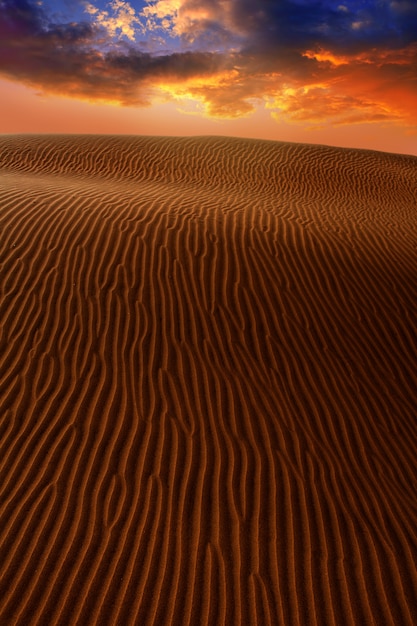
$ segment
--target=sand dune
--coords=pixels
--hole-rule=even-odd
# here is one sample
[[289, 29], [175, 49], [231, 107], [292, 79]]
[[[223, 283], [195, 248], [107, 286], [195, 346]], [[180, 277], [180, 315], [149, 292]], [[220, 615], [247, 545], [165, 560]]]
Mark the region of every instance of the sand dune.
[[159, 625], [412, 626], [417, 623], [417, 157], [307, 145], [212, 137], [4, 136], [0, 138], [0, 408], [0, 625]]

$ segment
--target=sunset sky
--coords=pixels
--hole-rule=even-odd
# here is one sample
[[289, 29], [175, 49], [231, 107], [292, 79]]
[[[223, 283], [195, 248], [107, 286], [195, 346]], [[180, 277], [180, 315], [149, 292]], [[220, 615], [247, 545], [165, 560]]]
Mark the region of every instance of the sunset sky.
[[337, 145], [417, 154], [417, 2], [413, 0], [159, 0], [153, 1], [93, 0], [0, 0], [0, 133], [31, 132], [112, 133], [176, 135], [201, 134], [230, 135]]

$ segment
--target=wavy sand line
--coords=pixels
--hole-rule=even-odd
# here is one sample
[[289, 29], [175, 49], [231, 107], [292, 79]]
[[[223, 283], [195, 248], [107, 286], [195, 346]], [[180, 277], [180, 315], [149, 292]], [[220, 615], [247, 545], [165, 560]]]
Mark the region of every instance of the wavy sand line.
[[415, 417], [417, 408], [416, 213], [417, 161], [415, 157], [305, 145], [223, 138], [4, 136], [0, 140], [0, 236], [1, 286], [0, 403], [1, 541], [0, 622], [18, 624], [313, 624], [415, 624], [417, 587]]

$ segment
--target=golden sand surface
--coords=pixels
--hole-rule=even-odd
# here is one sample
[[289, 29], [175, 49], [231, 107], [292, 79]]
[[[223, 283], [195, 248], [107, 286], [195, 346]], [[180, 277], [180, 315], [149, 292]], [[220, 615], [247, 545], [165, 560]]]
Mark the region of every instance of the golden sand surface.
[[217, 137], [0, 136], [0, 626], [169, 626], [416, 626], [417, 616], [417, 157], [321, 146]]

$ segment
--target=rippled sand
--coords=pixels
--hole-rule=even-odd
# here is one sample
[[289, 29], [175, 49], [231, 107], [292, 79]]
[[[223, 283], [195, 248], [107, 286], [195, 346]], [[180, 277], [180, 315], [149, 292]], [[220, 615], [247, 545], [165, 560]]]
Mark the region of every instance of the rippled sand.
[[417, 157], [307, 145], [216, 137], [0, 136], [0, 564], [0, 624], [5, 626], [156, 625], [412, 626], [416, 625], [417, 569]]

